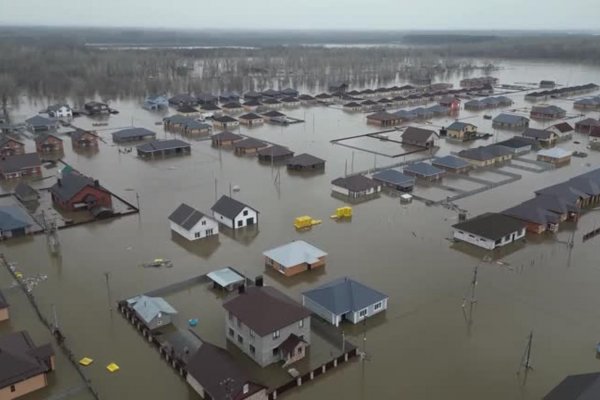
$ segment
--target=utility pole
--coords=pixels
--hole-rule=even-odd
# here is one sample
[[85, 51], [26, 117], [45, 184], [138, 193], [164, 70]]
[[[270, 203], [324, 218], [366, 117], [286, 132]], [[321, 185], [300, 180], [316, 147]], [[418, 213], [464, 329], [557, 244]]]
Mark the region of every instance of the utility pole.
[[110, 272], [104, 272], [105, 280], [106, 280], [107, 294], [109, 309], [111, 312], [112, 310], [112, 305], [111, 294], [110, 283], [109, 278], [110, 280]]
[[[479, 265], [477, 265], [474, 269], [471, 284], [471, 289], [469, 302], [472, 304], [477, 302], [475, 295], [476, 285], [477, 287], [478, 269]], [[465, 307], [465, 305], [467, 301], [467, 296], [463, 297], [463, 302], [462, 307]]]
[[533, 339], [533, 331], [531, 331], [528, 337], [528, 342], [524, 353], [521, 360], [517, 374], [520, 374], [522, 368], [527, 372], [528, 370], [532, 370], [533, 368], [531, 362], [532, 341]]
[[218, 182], [216, 176], [215, 178], [214, 186], [215, 192], [215, 202], [217, 201], [218, 191]]
[[229, 186], [229, 197], [232, 197], [232, 186], [230, 181]]
[[354, 155], [355, 155], [354, 151], [352, 151], [351, 166], [351, 174], [355, 173], [354, 172]]

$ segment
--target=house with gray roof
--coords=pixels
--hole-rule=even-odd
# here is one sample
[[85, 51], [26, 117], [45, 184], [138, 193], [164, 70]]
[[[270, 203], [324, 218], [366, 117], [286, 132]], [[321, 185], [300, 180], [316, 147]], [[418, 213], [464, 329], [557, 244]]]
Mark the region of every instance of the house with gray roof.
[[239, 121], [236, 119], [227, 115], [224, 115], [220, 116], [213, 116], [213, 127], [217, 129], [221, 129], [225, 130], [239, 126]]
[[259, 125], [264, 123], [264, 117], [253, 112], [251, 112], [240, 116], [238, 119], [241, 124], [249, 126], [254, 126]]
[[215, 288], [219, 288], [231, 291], [235, 288], [246, 283], [246, 278], [231, 267], [226, 267], [209, 273], [208, 272], [207, 277], [212, 281]]
[[386, 187], [404, 192], [408, 192], [412, 191], [415, 184], [415, 177], [406, 175], [399, 171], [395, 169], [387, 169], [373, 174], [372, 179], [380, 183]]
[[177, 94], [172, 97], [168, 99], [168, 103], [172, 106], [176, 106], [189, 105], [194, 106], [198, 104], [197, 99], [193, 96], [189, 94]]
[[539, 201], [537, 197], [536, 198], [529, 200], [518, 205], [507, 209], [501, 212], [502, 214], [510, 216], [520, 220], [526, 223], [526, 230], [535, 233], [541, 233], [547, 231], [554, 232], [558, 231], [559, 225], [561, 221], [561, 215], [546, 209]]
[[14, 194], [16, 198], [20, 201], [24, 203], [33, 202], [39, 200], [40, 194], [28, 184], [22, 181], [20, 181], [14, 189]]
[[334, 179], [331, 183], [333, 192], [337, 193], [350, 199], [354, 199], [363, 198], [375, 195], [381, 191], [381, 184], [378, 182], [363, 175], [358, 174]]
[[225, 325], [227, 341], [236, 346], [245, 354], [261, 366], [265, 367], [274, 363], [281, 363], [285, 366], [304, 357], [306, 353], [306, 348], [311, 344], [310, 318], [311, 312], [273, 287], [262, 285], [262, 281], [257, 281], [257, 285], [248, 287], [241, 286], [238, 295], [225, 301], [223, 306], [227, 313]]
[[373, 316], [387, 309], [388, 296], [361, 283], [347, 277], [343, 277], [302, 293], [302, 304], [307, 308], [331, 324], [337, 327], [344, 319], [354, 324], [358, 323], [365, 319]]
[[163, 140], [154, 140], [150, 142], [139, 145], [136, 147], [137, 155], [141, 158], [147, 159], [151, 158], [172, 156], [189, 155], [191, 152], [191, 147], [190, 143], [177, 139], [165, 139]]
[[29, 214], [22, 208], [16, 205], [2, 205], [0, 208], [0, 239], [7, 239], [31, 234], [37, 226]]
[[286, 160], [294, 156], [294, 152], [288, 148], [283, 146], [277, 145], [272, 145], [268, 147], [260, 149], [257, 152], [259, 161], [266, 162], [278, 162]]
[[142, 106], [145, 109], [151, 111], [155, 111], [169, 108], [169, 100], [166, 96], [162, 95], [152, 95], [147, 97], [146, 98]]
[[403, 169], [404, 174], [428, 181], [433, 181], [441, 179], [446, 173], [446, 171], [424, 162], [418, 162], [405, 166]]
[[19, 331], [19, 332], [4, 334], [0, 339], [0, 394], [3, 399], [14, 399], [28, 394], [44, 388], [49, 384], [48, 374], [55, 370], [55, 357], [53, 349], [50, 343], [38, 346], [34, 343], [27, 331]]
[[270, 145], [260, 140], [253, 138], [246, 138], [233, 144], [235, 154], [240, 155], [252, 155], [257, 153], [261, 149], [267, 148]]
[[227, 146], [232, 146], [236, 143], [245, 139], [245, 137], [226, 130], [221, 132], [220, 132], [211, 136], [212, 145], [216, 147]]
[[145, 128], [129, 128], [121, 130], [112, 133], [113, 142], [118, 143], [122, 143], [135, 142], [147, 140], [156, 138], [156, 133], [152, 131]]
[[504, 147], [510, 151], [515, 155], [525, 154], [531, 151], [535, 148], [539, 147], [539, 144], [533, 139], [520, 136], [513, 136], [515, 137], [499, 142], [497, 142], [496, 145]]
[[215, 219], [203, 213], [184, 203], [181, 203], [178, 208], [174, 210], [168, 218], [170, 222], [170, 227], [172, 231], [191, 241], [206, 238], [214, 235], [218, 235], [219, 231], [219, 225]]
[[451, 226], [454, 228], [453, 236], [455, 240], [462, 241], [487, 250], [493, 250], [499, 247], [505, 246], [523, 238], [526, 233], [526, 223], [511, 216], [498, 213], [486, 213]]
[[447, 155], [442, 157], [438, 157], [431, 161], [431, 164], [435, 167], [454, 173], [464, 173], [468, 171], [472, 168], [471, 164], [463, 159], [452, 155]]
[[212, 206], [213, 217], [220, 223], [232, 229], [237, 229], [258, 224], [258, 211], [251, 207], [229, 196], [224, 195]]
[[522, 136], [526, 138], [530, 138], [534, 140], [544, 147], [551, 147], [555, 145], [558, 139], [558, 135], [554, 131], [531, 128], [527, 128], [522, 132]]
[[325, 163], [326, 161], [310, 154], [306, 153], [302, 153], [293, 157], [287, 161], [287, 166], [288, 170], [301, 171], [310, 171], [323, 170], [325, 167]]
[[542, 400], [589, 400], [600, 399], [600, 373], [596, 372], [582, 374], [570, 375], [565, 378], [545, 396], [544, 396]]
[[132, 308], [137, 316], [144, 324], [148, 329], [153, 330], [163, 327], [172, 323], [172, 317], [178, 313], [167, 301], [159, 297], [150, 297], [145, 295], [141, 295], [127, 300], [128, 305]]
[[538, 106], [533, 106], [530, 112], [530, 117], [533, 119], [549, 120], [563, 118], [566, 116], [566, 110], [554, 105], [536, 105]]
[[514, 130], [526, 128], [529, 126], [529, 119], [525, 117], [517, 115], [511, 114], [502, 113], [497, 116], [492, 120], [492, 124], [493, 128], [498, 129], [505, 129]]
[[25, 121], [26, 127], [30, 132], [35, 133], [51, 131], [58, 129], [59, 125], [58, 120], [52, 118], [48, 118], [38, 115], [36, 115], [26, 120]]
[[506, 147], [495, 144], [492, 145], [482, 146], [475, 148], [466, 149], [459, 152], [458, 156], [466, 160], [474, 166], [477, 167], [483, 167], [509, 161], [515, 153]]
[[25, 150], [25, 146], [22, 142], [15, 139], [7, 135], [0, 135], [0, 157], [4, 157], [11, 156], [17, 154], [24, 154]]
[[69, 211], [90, 210], [105, 211], [105, 215], [112, 214], [112, 194], [105, 188], [100, 185], [99, 181], [74, 171], [63, 173], [63, 174], [49, 190], [51, 194], [53, 202], [56, 206]]
[[265, 259], [265, 265], [275, 270], [288, 277], [310, 270], [323, 267], [326, 262], [327, 253], [311, 244], [301, 240], [296, 240], [291, 242], [263, 252]]
[[41, 169], [41, 161], [39, 155], [36, 153], [27, 153], [23, 154], [17, 154], [10, 156], [0, 158], [0, 178], [5, 179], [14, 179], [29, 176], [38, 176], [42, 174]]
[[251, 379], [247, 373], [240, 367], [232, 355], [224, 349], [203, 340], [201, 345], [189, 359], [186, 365], [187, 374], [186, 379], [187, 383], [204, 399], [221, 400], [267, 400], [267, 387]]
[[402, 143], [415, 146], [427, 148], [432, 148], [435, 144], [435, 140], [437, 136], [436, 132], [432, 131], [432, 130], [409, 126], [405, 130], [402, 134]]
[[589, 134], [594, 128], [599, 127], [600, 127], [600, 120], [592, 118], [586, 118], [584, 119], [579, 121], [575, 123], [575, 131], [581, 133]]
[[465, 141], [473, 139], [477, 134], [477, 127], [476, 125], [460, 121], [455, 121], [446, 128], [447, 138], [461, 141]]

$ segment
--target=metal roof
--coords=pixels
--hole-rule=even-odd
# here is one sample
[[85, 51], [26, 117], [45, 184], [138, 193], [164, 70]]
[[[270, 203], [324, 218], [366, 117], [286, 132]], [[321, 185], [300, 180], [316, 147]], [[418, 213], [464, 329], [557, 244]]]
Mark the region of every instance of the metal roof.
[[374, 174], [373, 174], [372, 178], [375, 180], [400, 186], [406, 187], [410, 187], [414, 186], [415, 182], [415, 177], [405, 175], [399, 171], [394, 169], [387, 169]]
[[522, 132], [522, 136], [527, 137], [529, 137], [539, 139], [548, 139], [553, 138], [551, 137], [555, 135], [555, 133], [550, 131], [532, 128], [527, 128]]
[[359, 174], [345, 177], [335, 178], [331, 183], [335, 186], [347, 189], [354, 192], [366, 191], [366, 190], [380, 186], [378, 183], [369, 178]]
[[213, 135], [212, 138], [214, 140], [227, 141], [240, 140], [245, 138], [232, 132], [226, 130]]
[[43, 127], [50, 126], [56, 126], [57, 124], [57, 120], [55, 119], [48, 118], [38, 115], [36, 115], [32, 117], [25, 120], [25, 122], [29, 125], [34, 127], [39, 126]]
[[277, 145], [272, 145], [272, 146], [258, 150], [258, 154], [262, 156], [281, 157], [286, 156], [290, 156], [290, 157], [294, 155], [294, 152], [292, 151], [288, 148], [283, 146]]
[[239, 274], [229, 267], [227, 267], [222, 269], [208, 273], [207, 277], [222, 287], [225, 287], [245, 281], [245, 278]]
[[36, 346], [29, 335], [25, 330], [20, 332], [10, 333], [0, 337], [0, 387], [5, 388], [43, 373], [51, 370], [47, 360], [53, 353], [52, 349], [50, 345]]
[[25, 154], [18, 154], [1, 158], [0, 159], [0, 171], [3, 173], [8, 173], [21, 171], [22, 169], [35, 167], [42, 165], [38, 153], [27, 153]]
[[402, 133], [402, 141], [405, 141], [417, 143], [422, 143], [424, 146], [433, 136], [434, 138], [437, 136], [435, 132], [431, 130], [415, 127], [410, 126]]
[[224, 123], [236, 122], [237, 121], [235, 118], [225, 115], [223, 116], [217, 116], [213, 117], [213, 121]]
[[137, 128], [129, 128], [117, 131], [112, 133], [113, 140], [135, 139], [140, 138], [152, 137], [152, 138], [156, 137], [156, 133], [152, 131], [145, 128]]
[[486, 213], [454, 225], [453, 228], [475, 234], [477, 235], [494, 241], [502, 238], [509, 234], [519, 231], [525, 228], [525, 223], [509, 216], [497, 213]]
[[247, 138], [243, 140], [236, 143], [235, 143], [234, 147], [237, 148], [251, 149], [252, 148], [260, 148], [268, 146], [268, 144], [264, 142], [254, 138]]
[[569, 157], [571, 156], [573, 152], [561, 148], [553, 147], [555, 148], [547, 149], [543, 149], [539, 151], [538, 151], [537, 155], [540, 156], [552, 158], [560, 158]]
[[308, 298], [337, 316], [350, 312], [357, 312], [367, 307], [371, 306], [388, 298], [388, 296], [365, 285], [347, 277], [343, 277], [330, 282], [308, 291], [302, 293], [303, 296]]
[[455, 121], [446, 128], [446, 129], [451, 130], [462, 130], [471, 126], [473, 127], [477, 127], [473, 124], [467, 123], [459, 121]]
[[34, 225], [34, 222], [27, 212], [20, 207], [15, 205], [9, 205], [7, 206], [0, 206], [0, 231], [10, 231], [18, 229], [26, 228]]
[[287, 166], [301, 166], [305, 167], [323, 164], [325, 164], [325, 160], [319, 158], [315, 156], [311, 155], [307, 153], [303, 153], [296, 156], [287, 161]]
[[594, 372], [595, 373], [590, 373], [566, 376], [561, 383], [552, 389], [542, 400], [595, 400], [600, 399], [600, 373]]
[[263, 117], [255, 113], [248, 113], [239, 117], [239, 119], [250, 120], [264, 119], [263, 118]]
[[494, 122], [512, 125], [521, 124], [529, 120], [528, 118], [521, 116], [510, 114], [501, 113], [493, 119], [493, 123]]
[[155, 140], [151, 142], [139, 145], [135, 148], [139, 151], [146, 152], [164, 151], [165, 150], [184, 148], [190, 148], [190, 143], [177, 139], [167, 139], [165, 140]]
[[286, 244], [264, 252], [263, 255], [273, 260], [285, 268], [287, 268], [306, 263], [311, 264], [318, 262], [320, 257], [327, 256], [327, 253], [308, 243], [302, 240], [297, 240]]
[[445, 171], [426, 163], [422, 162], [417, 162], [419, 163], [410, 164], [404, 167], [404, 172], [410, 171], [411, 172], [421, 176], [433, 176], [445, 173]]
[[183, 203], [175, 210], [174, 210], [168, 218], [170, 221], [176, 224], [189, 231], [203, 218], [206, 218], [214, 221], [212, 218], [184, 203]]
[[[85, 187], [90, 186], [95, 186], [95, 181], [91, 178], [75, 172], [68, 173], [63, 173], [62, 178], [58, 179], [56, 183], [48, 190], [62, 201], [69, 201]], [[105, 192], [109, 192], [104, 188], [98, 185], [97, 189]]]
[[459, 169], [467, 167], [471, 165], [466, 161], [458, 157], [450, 155], [445, 156], [434, 159], [431, 163], [435, 166], [440, 166], [455, 169]]
[[147, 324], [152, 322], [156, 318], [162, 314], [174, 315], [178, 313], [171, 305], [162, 298], [158, 297], [152, 297], [141, 295], [127, 300], [128, 303], [133, 306], [133, 308], [141, 319]]
[[256, 212], [258, 212], [253, 208], [230, 197], [225, 195], [224, 195], [212, 206], [211, 210], [228, 218], [233, 219], [242, 212], [243, 209], [247, 207], [251, 209]]

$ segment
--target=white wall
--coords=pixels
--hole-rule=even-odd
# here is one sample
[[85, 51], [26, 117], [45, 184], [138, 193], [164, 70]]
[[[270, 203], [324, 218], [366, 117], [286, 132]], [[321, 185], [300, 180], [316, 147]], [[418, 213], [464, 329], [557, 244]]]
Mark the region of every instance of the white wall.
[[[217, 221], [209, 218], [203, 217], [191, 230], [187, 230], [171, 221], [170, 222], [171, 231], [172, 230], [185, 238], [190, 241], [202, 239], [208, 237], [207, 231], [211, 229], [213, 230], [212, 235], [218, 235], [219, 231], [219, 227]], [[200, 233], [199, 237], [196, 237], [196, 233]], [[204, 220], [205, 225], [201, 225]]]
[[387, 309], [387, 303], [388, 299], [386, 298], [379, 303], [381, 303], [381, 307], [376, 310], [375, 309], [375, 303], [371, 305], [366, 308], [367, 312], [365, 316], [360, 316], [360, 310], [356, 312], [352, 313], [352, 315], [348, 317], [350, 318], [351, 322], [355, 324], [367, 318], [377, 314]]
[[455, 229], [454, 232], [454, 238], [460, 240], [467, 242], [474, 245], [485, 249], [492, 250], [497, 247], [501, 247], [524, 237], [525, 235], [525, 229], [523, 229], [519, 232], [515, 232], [510, 234], [503, 237], [500, 243], [496, 244], [493, 240], [485, 238], [466, 232]]
[[[234, 229], [242, 228], [246, 226], [247, 226], [247, 219], [249, 218], [253, 218], [255, 226], [258, 222], [258, 213], [250, 208], [249, 207], [245, 207], [235, 218], [235, 225]], [[245, 212], [247, 212], [247, 215], [244, 215]], [[241, 220], [241, 224], [239, 223]]]

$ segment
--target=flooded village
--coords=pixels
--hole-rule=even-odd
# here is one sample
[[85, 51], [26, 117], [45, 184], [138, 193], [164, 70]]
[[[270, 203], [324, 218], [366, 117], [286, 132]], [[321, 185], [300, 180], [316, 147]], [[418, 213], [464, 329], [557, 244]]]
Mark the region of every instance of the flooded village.
[[408, 78], [400, 74], [384, 80], [326, 80], [310, 86], [290, 78], [213, 90], [172, 90], [106, 99], [99, 97], [53, 99], [23, 95], [0, 115], [0, 355], [0, 399], [261, 399], [541, 399], [556, 400], [562, 384], [588, 385], [594, 376], [578, 377], [598, 370], [600, 327], [597, 308], [600, 178], [600, 67], [544, 61], [494, 60], [494, 67]]

